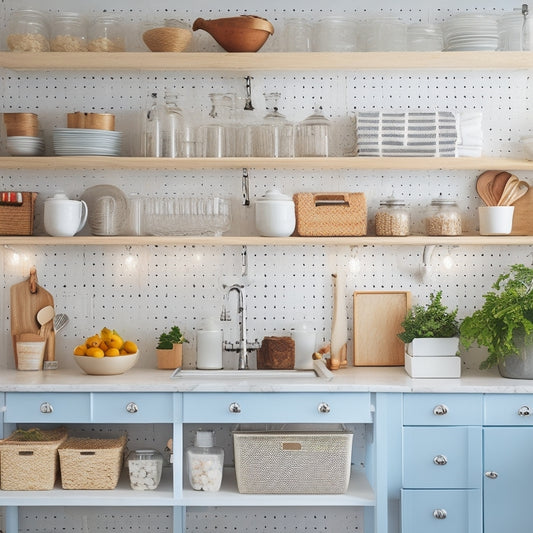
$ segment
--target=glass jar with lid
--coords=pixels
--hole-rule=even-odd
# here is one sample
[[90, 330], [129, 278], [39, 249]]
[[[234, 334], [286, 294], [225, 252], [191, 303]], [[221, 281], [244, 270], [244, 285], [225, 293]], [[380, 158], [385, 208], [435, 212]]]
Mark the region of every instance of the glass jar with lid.
[[219, 490], [222, 482], [223, 470], [224, 452], [223, 448], [214, 446], [214, 431], [210, 430], [202, 430], [200, 429], [196, 431], [194, 446], [187, 448], [186, 453], [186, 460], [189, 480], [191, 487], [195, 490], [209, 491], [213, 492]]
[[313, 113], [304, 120], [297, 124], [295, 135], [295, 157], [327, 157], [329, 152], [329, 139], [330, 121], [324, 115], [321, 107], [317, 107]]
[[128, 468], [131, 488], [135, 490], [155, 490], [158, 486], [161, 478], [163, 462], [163, 457], [161, 453], [153, 449], [143, 449], [131, 451], [128, 456]]
[[82, 16], [78, 13], [66, 12], [55, 15], [52, 25], [50, 40], [50, 50], [54, 52], [82, 52], [87, 51], [87, 35], [86, 26]]
[[434, 236], [454, 236], [462, 234], [462, 214], [455, 200], [443, 198], [441, 194], [438, 198], [433, 199], [428, 209], [425, 220], [426, 234]]
[[400, 199], [389, 198], [380, 202], [380, 207], [376, 213], [375, 218], [375, 228], [377, 236], [408, 236], [410, 232], [410, 213], [404, 201]]
[[7, 45], [10, 51], [25, 52], [45, 52], [50, 51], [48, 22], [45, 14], [37, 10], [27, 9], [14, 12], [10, 17], [7, 28]]
[[117, 15], [107, 13], [99, 16], [95, 19], [89, 28], [88, 35], [89, 40], [88, 47], [88, 51], [93, 52], [125, 52], [125, 39], [123, 23], [121, 17]]

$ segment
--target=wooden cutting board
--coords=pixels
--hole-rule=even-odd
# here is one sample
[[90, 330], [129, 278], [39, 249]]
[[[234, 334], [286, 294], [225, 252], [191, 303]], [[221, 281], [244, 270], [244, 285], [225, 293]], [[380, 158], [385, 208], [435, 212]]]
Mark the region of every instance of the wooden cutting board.
[[[39, 334], [40, 330], [40, 326], [36, 318], [37, 312], [44, 307], [49, 305], [54, 306], [53, 296], [37, 283], [37, 273], [35, 268], [31, 268], [29, 279], [14, 285], [10, 287], [11, 323], [11, 331], [13, 342], [13, 346], [15, 357], [15, 361], [17, 364], [16, 343], [17, 336], [21, 334]], [[47, 342], [46, 349], [46, 360], [54, 360], [54, 354], [49, 352], [53, 349], [53, 342]], [[54, 334], [53, 328], [48, 327], [45, 341], [49, 341]]]
[[513, 218], [513, 225], [511, 235], [533, 235], [533, 190], [531, 187], [528, 192], [521, 198], [514, 203], [515, 207]]
[[411, 305], [411, 291], [355, 291], [353, 297], [353, 366], [404, 366], [404, 343], [396, 336], [402, 330], [401, 325]]

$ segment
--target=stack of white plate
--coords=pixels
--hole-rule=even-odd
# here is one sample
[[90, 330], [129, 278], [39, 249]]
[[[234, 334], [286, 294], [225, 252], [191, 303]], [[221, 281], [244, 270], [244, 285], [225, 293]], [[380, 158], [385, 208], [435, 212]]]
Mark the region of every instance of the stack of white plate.
[[7, 152], [12, 156], [38, 156], [44, 154], [44, 142], [41, 137], [23, 136], [7, 136], [6, 143]]
[[486, 51], [497, 50], [499, 42], [498, 27], [498, 21], [496, 16], [480, 14], [460, 14], [451, 18], [443, 23], [444, 46], [444, 50], [449, 51]]
[[121, 151], [122, 137], [122, 132], [118, 132], [106, 130], [67, 128], [56, 128], [53, 133], [53, 142], [55, 154], [59, 156], [119, 156]]

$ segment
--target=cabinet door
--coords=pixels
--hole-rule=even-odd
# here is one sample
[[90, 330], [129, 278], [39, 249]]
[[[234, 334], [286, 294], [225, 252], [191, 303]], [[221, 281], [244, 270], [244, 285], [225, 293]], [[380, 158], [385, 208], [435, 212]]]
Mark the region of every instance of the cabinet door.
[[481, 425], [482, 421], [482, 395], [470, 394], [419, 393], [413, 393], [404, 395], [404, 425], [438, 426], [451, 425], [455, 426], [462, 425]]
[[533, 427], [494, 427], [484, 429], [484, 469], [485, 473], [484, 482], [484, 533], [500, 533], [504, 532], [521, 533], [531, 533], [533, 526], [530, 512], [531, 508], [531, 495], [533, 475]]

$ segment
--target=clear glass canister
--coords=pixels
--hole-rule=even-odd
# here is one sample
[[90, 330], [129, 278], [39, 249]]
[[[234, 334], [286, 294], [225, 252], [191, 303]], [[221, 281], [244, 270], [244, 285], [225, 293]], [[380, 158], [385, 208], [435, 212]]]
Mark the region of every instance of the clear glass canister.
[[407, 236], [410, 232], [410, 212], [403, 200], [393, 199], [388, 199], [380, 202], [380, 207], [376, 213], [375, 218], [375, 227], [377, 236]]
[[131, 488], [135, 490], [154, 490], [158, 487], [161, 477], [163, 462], [163, 457], [161, 453], [153, 449], [143, 449], [130, 452], [128, 456], [128, 466]]
[[432, 200], [425, 219], [426, 235], [441, 236], [453, 236], [462, 234], [462, 217], [461, 212], [457, 204], [454, 200], [446, 199], [440, 197]]
[[125, 39], [123, 23], [121, 17], [111, 14], [105, 14], [96, 18], [89, 28], [88, 36], [89, 40], [88, 47], [88, 51], [93, 52], [125, 52]]
[[82, 52], [87, 51], [87, 33], [86, 26], [82, 17], [80, 14], [67, 12], [56, 15], [52, 24], [50, 43], [50, 50], [54, 52]]
[[222, 448], [214, 446], [214, 431], [210, 430], [197, 430], [195, 438], [194, 446], [187, 448], [186, 453], [186, 459], [189, 481], [193, 489], [213, 492], [219, 490], [221, 485], [223, 473], [224, 451]]
[[311, 115], [301, 122], [297, 124], [295, 138], [295, 157], [327, 157], [329, 152], [329, 139], [330, 121], [324, 116], [321, 108], [317, 108]]
[[12, 14], [9, 21], [7, 29], [7, 45], [10, 51], [25, 52], [45, 52], [50, 51], [49, 40], [49, 30], [46, 15], [42, 12], [35, 10], [28, 9], [16, 11]]

